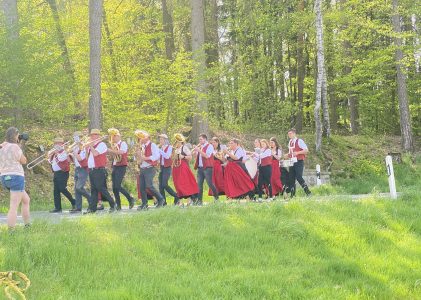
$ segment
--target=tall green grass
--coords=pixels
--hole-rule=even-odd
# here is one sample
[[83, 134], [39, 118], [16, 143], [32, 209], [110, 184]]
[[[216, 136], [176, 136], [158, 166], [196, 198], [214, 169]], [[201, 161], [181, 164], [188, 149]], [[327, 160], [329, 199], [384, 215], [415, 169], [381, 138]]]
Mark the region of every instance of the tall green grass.
[[147, 298], [244, 299], [298, 299], [307, 298], [330, 299], [421, 299], [421, 196], [414, 194], [404, 194], [402, 200], [393, 201], [370, 198], [355, 202], [338, 199], [333, 201], [318, 201], [299, 199], [286, 203], [216, 204], [201, 208], [170, 208], [128, 215], [86, 216], [76, 220], [53, 224], [37, 222], [27, 231], [21, 229], [10, 236], [4, 226], [0, 230], [0, 270], [18, 270], [27, 274], [33, 283], [28, 293], [28, 299], [143, 299]]

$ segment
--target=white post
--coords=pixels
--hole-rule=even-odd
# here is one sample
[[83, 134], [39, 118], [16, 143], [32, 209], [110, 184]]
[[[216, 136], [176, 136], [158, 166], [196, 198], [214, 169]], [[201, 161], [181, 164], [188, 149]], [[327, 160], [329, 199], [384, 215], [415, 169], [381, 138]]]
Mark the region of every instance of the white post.
[[319, 164], [317, 164], [316, 167], [316, 186], [321, 186], [321, 168]]
[[390, 195], [392, 199], [397, 199], [397, 195], [395, 181], [394, 173], [392, 156], [388, 155], [387, 157], [386, 155], [386, 165], [389, 183], [390, 191]]

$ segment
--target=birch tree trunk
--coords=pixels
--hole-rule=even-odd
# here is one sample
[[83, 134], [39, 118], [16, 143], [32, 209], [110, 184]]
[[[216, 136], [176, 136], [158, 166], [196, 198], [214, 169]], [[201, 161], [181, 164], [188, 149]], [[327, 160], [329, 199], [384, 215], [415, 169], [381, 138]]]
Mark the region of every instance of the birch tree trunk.
[[411, 17], [412, 29], [414, 33], [414, 51], [415, 69], [416, 73], [419, 73], [420, 71], [421, 59], [421, 55], [420, 38], [418, 32], [417, 21], [417, 17], [414, 13]]
[[[298, 110], [296, 118], [296, 129], [298, 133], [301, 133], [303, 126], [303, 102], [305, 71], [305, 61], [303, 53], [304, 51], [304, 46], [305, 38], [304, 27], [298, 32], [297, 41], [297, 90]], [[303, 14], [305, 7], [305, 1], [303, 0], [298, 1], [298, 11]]]
[[175, 50], [174, 36], [173, 21], [172, 17], [168, 9], [167, 0], [161, 0], [163, 19], [163, 30], [165, 34], [165, 42], [166, 56], [168, 60], [173, 60], [173, 57]]
[[206, 96], [207, 84], [205, 79], [206, 63], [206, 58], [204, 46], [205, 38], [204, 1], [202, 0], [191, 0], [192, 17], [191, 19], [192, 45], [193, 59], [196, 65], [198, 79], [195, 87], [196, 93], [196, 102], [198, 106], [198, 112], [193, 117], [192, 138], [194, 142], [197, 140], [199, 134], [208, 132], [208, 127], [207, 114], [208, 108]]
[[103, 0], [89, 0], [89, 31], [90, 53], [90, 74], [89, 79], [90, 83], [89, 106], [89, 129], [96, 128], [100, 129], [102, 126], [102, 114], [101, 91], [101, 26], [103, 7]]
[[409, 107], [409, 103], [407, 91], [406, 78], [406, 74], [403, 73], [405, 68], [403, 62], [402, 39], [400, 36], [401, 32], [401, 28], [399, 10], [399, 0], [392, 0], [393, 15], [392, 18], [393, 28], [396, 34], [394, 38], [394, 44], [396, 48], [395, 53], [395, 62], [397, 77], [397, 91], [399, 104], [400, 114], [400, 121], [401, 135], [403, 148], [405, 152], [413, 152], [413, 141], [411, 123], [411, 119]]

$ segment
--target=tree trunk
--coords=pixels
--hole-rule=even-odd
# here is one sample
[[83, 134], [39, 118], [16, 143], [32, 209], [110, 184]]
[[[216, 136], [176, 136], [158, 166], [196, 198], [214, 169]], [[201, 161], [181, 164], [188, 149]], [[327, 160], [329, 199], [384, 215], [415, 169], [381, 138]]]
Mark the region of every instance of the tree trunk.
[[415, 69], [416, 73], [419, 73], [421, 69], [420, 70], [421, 60], [421, 53], [420, 40], [418, 32], [417, 21], [417, 17], [414, 13], [411, 17], [412, 29], [414, 33], [414, 43], [413, 41], [414, 47], [414, 53]]
[[314, 111], [316, 134], [316, 151], [319, 152], [321, 151], [322, 143], [322, 135], [323, 131], [321, 118], [320, 114], [320, 110], [323, 100], [325, 85], [324, 55], [323, 42], [323, 30], [321, 0], [315, 0], [314, 8], [316, 15], [316, 20], [315, 24], [316, 28], [316, 36], [317, 58], [317, 70], [316, 93], [316, 99]]
[[411, 119], [409, 107], [409, 102], [407, 92], [406, 80], [406, 76], [404, 73], [403, 55], [402, 46], [402, 38], [400, 37], [401, 31], [400, 16], [398, 11], [399, 9], [399, 0], [392, 0], [393, 13], [392, 20], [394, 30], [396, 34], [394, 38], [394, 43], [396, 48], [395, 53], [395, 60], [397, 76], [397, 91], [399, 103], [400, 115], [400, 122], [402, 142], [403, 148], [405, 152], [413, 152], [413, 141], [411, 123]]
[[20, 72], [22, 63], [21, 58], [21, 49], [19, 43], [19, 35], [20, 37], [19, 28], [19, 17], [18, 13], [17, 0], [3, 0], [3, 7], [4, 17], [6, 28], [7, 37], [8, 45], [7, 44], [8, 52], [7, 56], [8, 58], [8, 63], [13, 66], [16, 71], [13, 75], [11, 73], [11, 81], [10, 79], [11, 87], [10, 92], [8, 93], [11, 101], [14, 120], [15, 126], [19, 126], [21, 122], [22, 118], [22, 113], [21, 111], [22, 105], [18, 96], [17, 91], [19, 86], [20, 78]]
[[[298, 33], [297, 42], [297, 92], [298, 108], [296, 120], [296, 129], [298, 133], [301, 133], [303, 126], [303, 93], [304, 89], [305, 69], [305, 61], [303, 53], [304, 51], [304, 45], [305, 41], [304, 28], [300, 28]], [[305, 4], [304, 0], [300, 0], [298, 3], [298, 12], [303, 13], [305, 8]]]
[[200, 133], [208, 133], [208, 123], [206, 115], [208, 110], [206, 97], [207, 85], [205, 77], [206, 65], [206, 57], [204, 48], [205, 36], [204, 8], [204, 4], [203, 0], [191, 0], [192, 17], [191, 20], [192, 42], [193, 59], [196, 64], [198, 80], [195, 87], [196, 93], [196, 102], [198, 106], [198, 112], [193, 117], [192, 141], [196, 141]]
[[101, 91], [101, 25], [103, 10], [103, 0], [89, 0], [89, 29], [90, 51], [90, 74], [89, 78], [90, 82], [89, 107], [89, 121], [90, 119], [89, 127], [90, 129], [95, 128], [101, 129], [102, 125], [102, 114]]
[[173, 20], [171, 15], [168, 9], [167, 2], [167, 0], [162, 0], [161, 2], [162, 6], [163, 20], [163, 30], [165, 34], [165, 40], [166, 58], [169, 60], [173, 60], [173, 56], [175, 51], [174, 34], [173, 29]]
[[46, 0], [51, 10], [53, 18], [55, 23], [58, 43], [61, 49], [61, 56], [63, 60], [63, 68], [71, 80], [73, 101], [74, 101], [74, 105], [76, 112], [80, 113], [81, 109], [81, 103], [78, 98], [77, 94], [76, 83], [75, 75], [73, 67], [71, 63], [70, 57], [65, 38], [61, 25], [56, 0]]
[[111, 34], [108, 23], [106, 12], [104, 6], [103, 9], [103, 16], [102, 18], [104, 29], [106, 41], [106, 47], [109, 57], [110, 55], [111, 71], [113, 83], [117, 81], [118, 76], [117, 75], [117, 65], [114, 56], [114, 49], [113, 42], [111, 38]]

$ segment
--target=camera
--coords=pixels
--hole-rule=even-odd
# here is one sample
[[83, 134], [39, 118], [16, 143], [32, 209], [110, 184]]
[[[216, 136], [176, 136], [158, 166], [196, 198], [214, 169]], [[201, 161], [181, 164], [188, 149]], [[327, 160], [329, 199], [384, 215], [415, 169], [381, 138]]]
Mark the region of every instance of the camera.
[[18, 142], [21, 142], [22, 140], [24, 141], [28, 141], [29, 139], [29, 134], [27, 133], [22, 133], [18, 135]]

